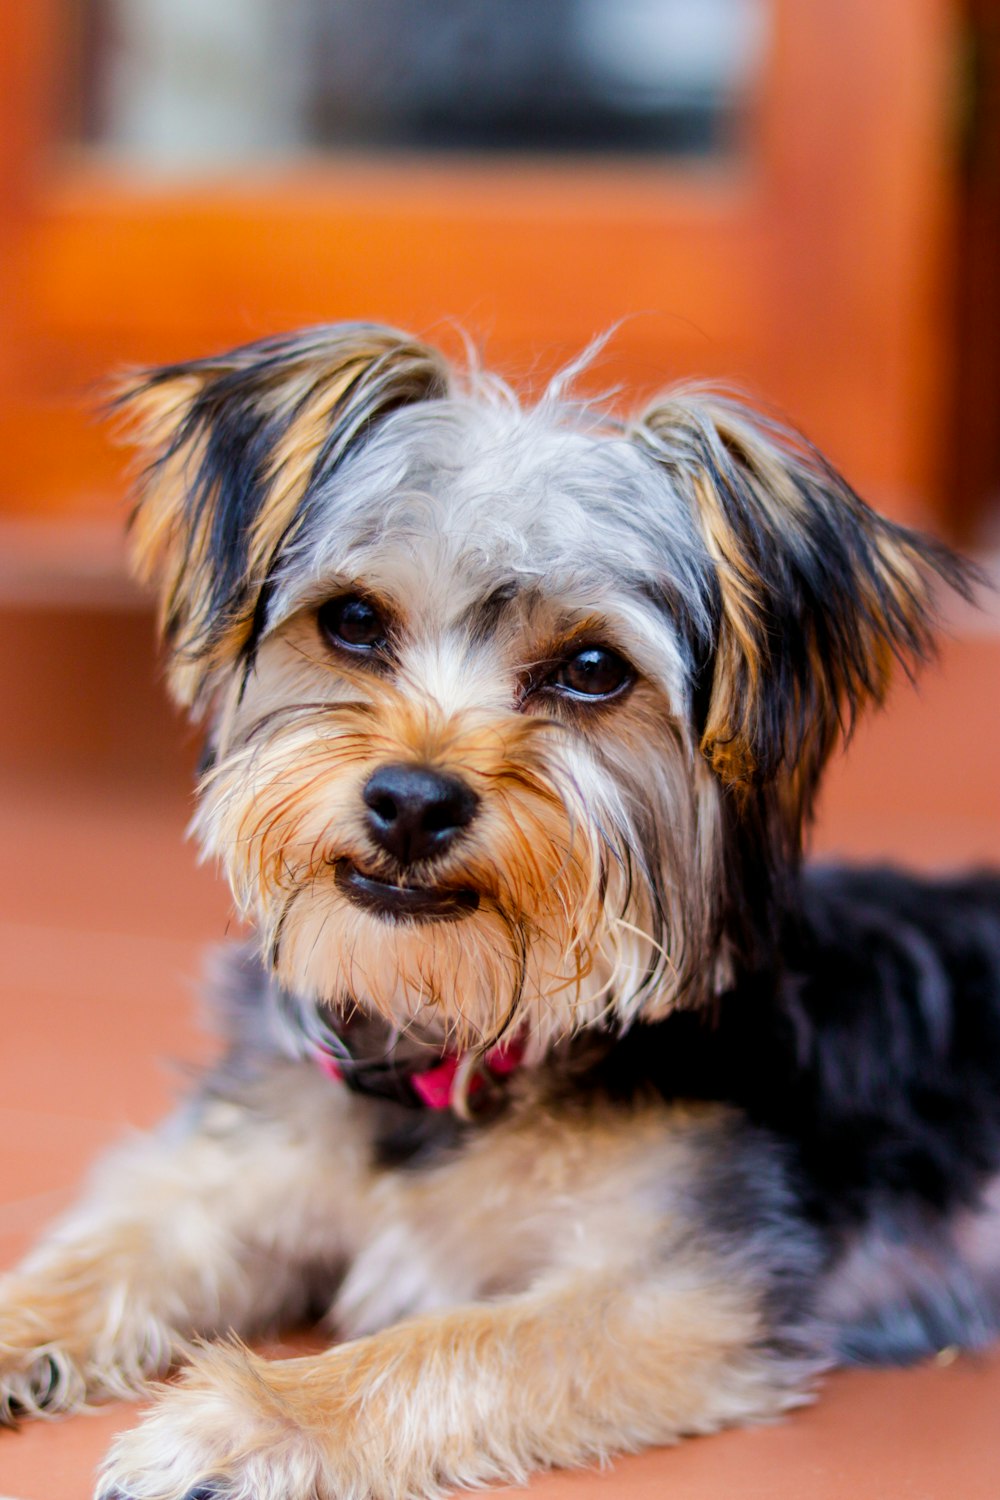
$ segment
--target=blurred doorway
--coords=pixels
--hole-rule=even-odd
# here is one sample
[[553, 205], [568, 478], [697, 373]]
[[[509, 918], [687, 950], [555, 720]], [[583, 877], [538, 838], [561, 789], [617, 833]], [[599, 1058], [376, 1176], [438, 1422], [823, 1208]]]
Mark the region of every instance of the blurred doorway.
[[123, 362], [175, 359], [300, 323], [356, 317], [393, 321], [457, 346], [450, 318], [484, 342], [489, 359], [515, 377], [536, 382], [612, 323], [625, 319], [594, 381], [654, 387], [691, 374], [736, 379], [785, 409], [883, 506], [909, 517], [944, 505], [954, 351], [948, 301], [955, 216], [954, 108], [961, 14], [953, 0], [565, 0], [486, 7], [469, 0], [100, 0], [39, 0], [11, 9], [0, 83], [7, 205], [0, 396], [0, 493], [7, 511], [98, 516], [120, 492], [116, 460], [79, 407], [89, 385]]

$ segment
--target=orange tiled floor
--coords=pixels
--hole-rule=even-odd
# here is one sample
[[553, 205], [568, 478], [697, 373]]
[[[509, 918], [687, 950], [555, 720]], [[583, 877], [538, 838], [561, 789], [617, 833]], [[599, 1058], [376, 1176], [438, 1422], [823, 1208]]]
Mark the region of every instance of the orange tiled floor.
[[[228, 907], [222, 890], [181, 843], [185, 810], [179, 798], [144, 797], [138, 788], [55, 787], [49, 782], [0, 790], [0, 1028], [0, 1265], [9, 1264], [39, 1227], [65, 1204], [90, 1158], [125, 1129], [148, 1125], [160, 1115], [178, 1081], [168, 1059], [195, 1059], [210, 1045], [195, 1026], [195, 983], [203, 944], [224, 935]], [[841, 1374], [828, 1381], [818, 1404], [776, 1427], [722, 1435], [620, 1462], [606, 1474], [546, 1476], [530, 1487], [537, 1500], [671, 1496], [671, 1500], [955, 1500], [995, 1500], [1000, 1491], [1000, 1352], [987, 1358], [906, 1372]], [[849, 767], [837, 771], [827, 799], [820, 848], [901, 856], [924, 863], [1000, 856], [1000, 808], [992, 749], [998, 737], [997, 641], [952, 651], [946, 676], [928, 680], [921, 697], [903, 694], [893, 718], [864, 733]], [[113, 1432], [133, 1419], [132, 1408], [113, 1408], [102, 1414], [0, 1436], [0, 1496], [28, 1500], [85, 1500], [94, 1466]], [[943, 722], [952, 724], [951, 741], [932, 739]]]

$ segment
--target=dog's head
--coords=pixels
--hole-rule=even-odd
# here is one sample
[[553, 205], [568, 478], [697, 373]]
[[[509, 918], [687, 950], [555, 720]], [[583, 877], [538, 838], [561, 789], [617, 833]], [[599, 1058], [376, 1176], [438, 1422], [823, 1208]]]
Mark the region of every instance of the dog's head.
[[389, 328], [344, 324], [135, 377], [121, 395], [148, 460], [132, 530], [139, 573], [159, 586], [173, 693], [207, 722], [212, 761], [202, 780], [197, 828], [205, 848], [220, 858], [282, 984], [301, 996], [373, 1008], [399, 1025], [420, 1024], [460, 1045], [486, 1044], [517, 1028], [545, 1040], [607, 1017], [620, 1024], [702, 999], [768, 953], [823, 764], [862, 704], [883, 699], [894, 658], [913, 659], [928, 648], [929, 579], [961, 575], [946, 551], [876, 516], [805, 442], [735, 402], [695, 391], [671, 391], [632, 425], [563, 399], [557, 387], [528, 410], [498, 380], [454, 373], [436, 352]]

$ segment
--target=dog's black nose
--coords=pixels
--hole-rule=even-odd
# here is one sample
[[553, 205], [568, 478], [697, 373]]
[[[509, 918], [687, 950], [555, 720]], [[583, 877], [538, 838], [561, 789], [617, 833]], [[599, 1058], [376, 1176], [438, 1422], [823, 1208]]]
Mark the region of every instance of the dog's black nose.
[[478, 803], [477, 795], [461, 780], [417, 765], [388, 764], [375, 771], [364, 788], [363, 797], [368, 809], [367, 824], [373, 839], [402, 866], [441, 856], [474, 817]]

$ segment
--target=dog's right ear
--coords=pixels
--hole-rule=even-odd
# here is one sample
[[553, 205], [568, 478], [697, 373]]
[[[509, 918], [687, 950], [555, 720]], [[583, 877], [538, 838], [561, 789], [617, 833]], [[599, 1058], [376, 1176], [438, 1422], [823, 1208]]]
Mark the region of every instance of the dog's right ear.
[[145, 460], [131, 526], [133, 565], [138, 576], [159, 590], [161, 629], [170, 651], [169, 678], [174, 696], [187, 707], [199, 706], [215, 673], [251, 654], [277, 558], [302, 527], [310, 496], [385, 415], [405, 405], [448, 393], [449, 368], [441, 355], [397, 330], [376, 325], [345, 324], [313, 329], [244, 346], [223, 355], [125, 376], [113, 394], [112, 410], [123, 413], [125, 438]]

